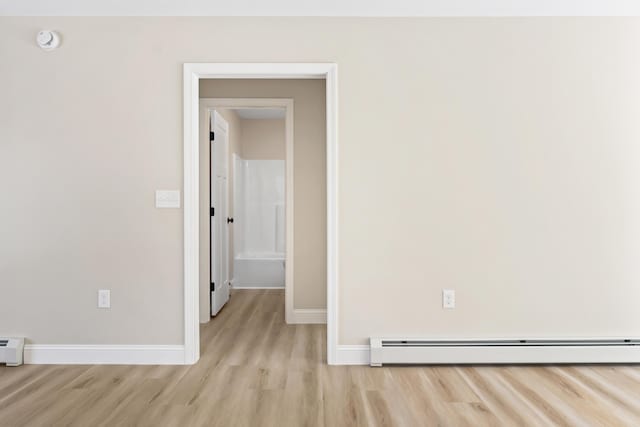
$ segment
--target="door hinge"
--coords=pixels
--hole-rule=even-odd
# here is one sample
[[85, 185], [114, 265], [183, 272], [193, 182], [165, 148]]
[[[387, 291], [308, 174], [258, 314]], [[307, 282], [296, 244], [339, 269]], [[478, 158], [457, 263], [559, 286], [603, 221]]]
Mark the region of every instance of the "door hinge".
[[215, 284], [216, 283], [212, 282], [210, 284], [210, 292], [214, 292], [215, 290]]
[[215, 214], [215, 209], [216, 208], [212, 207], [210, 209], [210, 216], [214, 216]]
[[212, 131], [210, 131], [210, 142], [213, 142], [215, 138], [215, 133]]

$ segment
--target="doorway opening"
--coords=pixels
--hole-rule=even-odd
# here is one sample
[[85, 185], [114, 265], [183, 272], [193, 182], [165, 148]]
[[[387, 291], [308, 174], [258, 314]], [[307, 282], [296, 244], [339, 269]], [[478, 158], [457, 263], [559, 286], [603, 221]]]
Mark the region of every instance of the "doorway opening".
[[209, 316], [216, 316], [229, 300], [233, 290], [279, 289], [284, 291], [285, 318], [287, 323], [295, 322], [293, 315], [293, 205], [294, 201], [293, 152], [293, 99], [201, 98], [200, 103], [200, 129], [201, 171], [208, 173], [205, 178], [201, 172], [201, 228], [207, 231], [201, 235], [200, 301], [200, 322], [209, 322]]

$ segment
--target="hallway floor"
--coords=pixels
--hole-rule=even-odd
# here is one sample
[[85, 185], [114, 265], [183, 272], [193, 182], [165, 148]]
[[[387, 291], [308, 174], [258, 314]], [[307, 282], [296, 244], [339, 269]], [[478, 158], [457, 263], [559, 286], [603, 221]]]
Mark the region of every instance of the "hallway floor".
[[640, 367], [620, 366], [526, 367], [411, 367], [371, 368], [366, 366], [330, 367], [325, 364], [325, 327], [321, 325], [284, 325], [284, 291], [235, 291], [229, 303], [218, 316], [201, 328], [202, 358], [195, 366], [60, 366], [26, 365], [19, 368], [0, 367], [0, 426], [43, 426], [58, 425], [95, 426], [362, 426], [389, 425], [417, 426], [424, 425], [478, 426], [485, 425], [640, 425]]

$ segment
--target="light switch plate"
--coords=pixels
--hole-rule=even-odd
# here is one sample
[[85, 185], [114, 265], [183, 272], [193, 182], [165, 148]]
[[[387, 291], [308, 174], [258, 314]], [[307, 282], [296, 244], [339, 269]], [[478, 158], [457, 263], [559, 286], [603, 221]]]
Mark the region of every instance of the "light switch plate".
[[98, 308], [110, 308], [110, 290], [100, 289], [102, 290], [98, 290]]
[[447, 309], [451, 309], [455, 308], [455, 290], [449, 289], [443, 289], [442, 292], [442, 302], [443, 308]]
[[156, 190], [155, 197], [156, 208], [180, 208], [181, 200], [180, 190]]

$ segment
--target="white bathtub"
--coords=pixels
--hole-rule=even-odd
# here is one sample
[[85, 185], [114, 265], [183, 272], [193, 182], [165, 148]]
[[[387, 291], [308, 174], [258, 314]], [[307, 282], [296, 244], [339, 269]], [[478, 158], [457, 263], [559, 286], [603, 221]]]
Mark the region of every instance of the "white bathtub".
[[245, 253], [237, 255], [234, 260], [234, 278], [233, 287], [237, 289], [240, 288], [283, 288], [285, 283], [285, 258], [284, 253], [277, 253]]

